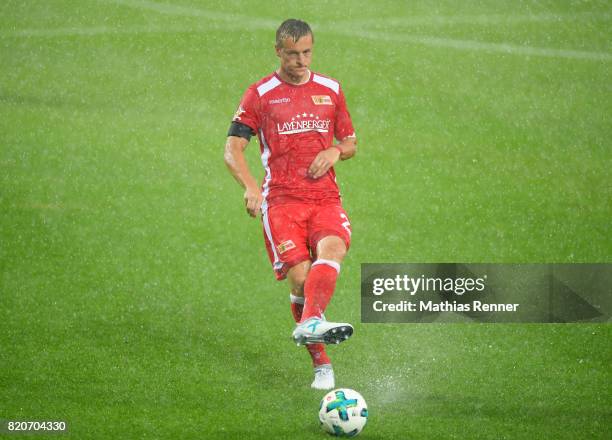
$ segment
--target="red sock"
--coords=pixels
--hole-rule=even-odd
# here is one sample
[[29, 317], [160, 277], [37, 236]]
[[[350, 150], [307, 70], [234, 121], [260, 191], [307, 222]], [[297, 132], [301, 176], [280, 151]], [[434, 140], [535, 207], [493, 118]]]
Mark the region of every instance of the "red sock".
[[303, 302], [305, 298], [301, 297], [298, 297], [291, 295], [291, 311], [294, 319], [296, 323], [300, 322], [304, 306]]
[[302, 321], [312, 317], [321, 317], [325, 310], [334, 292], [337, 278], [340, 268], [339, 263], [330, 260], [318, 259], [313, 264], [307, 276], [304, 287], [305, 299], [304, 309], [302, 315]]
[[[324, 344], [309, 344], [305, 346], [311, 357], [314, 367], [321, 365], [327, 364], [331, 364], [330, 360], [326, 353]], [[303, 311], [304, 306], [302, 302], [304, 298], [291, 295], [291, 308], [292, 314], [296, 323], [300, 322]]]
[[325, 344], [310, 344], [306, 345], [306, 349], [307, 349], [312, 359], [313, 367], [316, 367], [322, 365], [331, 364], [331, 361], [328, 356], [325, 350]]

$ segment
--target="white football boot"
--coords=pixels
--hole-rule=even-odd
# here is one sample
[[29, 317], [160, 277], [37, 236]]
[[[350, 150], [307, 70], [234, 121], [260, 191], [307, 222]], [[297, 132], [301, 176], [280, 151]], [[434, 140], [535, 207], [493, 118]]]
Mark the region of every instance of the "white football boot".
[[321, 343], [328, 344], [338, 344], [349, 338], [353, 333], [353, 326], [347, 323], [340, 323], [330, 322], [318, 317], [312, 317], [297, 325], [292, 334], [293, 340], [297, 345]]
[[329, 390], [335, 388], [335, 382], [333, 369], [331, 364], [327, 364], [318, 366], [314, 370], [315, 376], [314, 380], [311, 385], [311, 388], [321, 390]]

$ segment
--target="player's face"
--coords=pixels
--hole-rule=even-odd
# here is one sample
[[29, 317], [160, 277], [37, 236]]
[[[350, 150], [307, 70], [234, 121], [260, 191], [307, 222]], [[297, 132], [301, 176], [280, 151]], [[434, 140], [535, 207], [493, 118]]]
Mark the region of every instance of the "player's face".
[[297, 41], [294, 42], [290, 37], [285, 39], [281, 48], [276, 48], [277, 55], [280, 59], [280, 66], [281, 74], [286, 77], [292, 82], [299, 83], [306, 79], [309, 67], [311, 63], [313, 42], [312, 41], [312, 35], [309, 34], [302, 37]]

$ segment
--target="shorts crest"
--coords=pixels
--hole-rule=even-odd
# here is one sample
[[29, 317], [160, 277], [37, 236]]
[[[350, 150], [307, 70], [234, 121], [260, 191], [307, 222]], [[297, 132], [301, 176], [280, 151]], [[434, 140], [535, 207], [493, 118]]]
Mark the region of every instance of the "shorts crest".
[[287, 251], [296, 247], [295, 243], [292, 240], [288, 240], [276, 246], [279, 254], [281, 254]]

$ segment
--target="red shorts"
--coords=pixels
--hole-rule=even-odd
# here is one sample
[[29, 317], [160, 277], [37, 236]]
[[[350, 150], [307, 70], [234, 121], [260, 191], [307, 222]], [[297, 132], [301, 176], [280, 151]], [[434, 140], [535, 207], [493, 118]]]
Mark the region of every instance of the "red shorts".
[[316, 259], [316, 251], [317, 243], [326, 236], [338, 236], [344, 241], [348, 249], [350, 245], [351, 227], [348, 217], [344, 209], [338, 204], [293, 203], [289, 204], [282, 204], [262, 209], [262, 219], [266, 248], [278, 281], [285, 278], [290, 268], [304, 261]]

